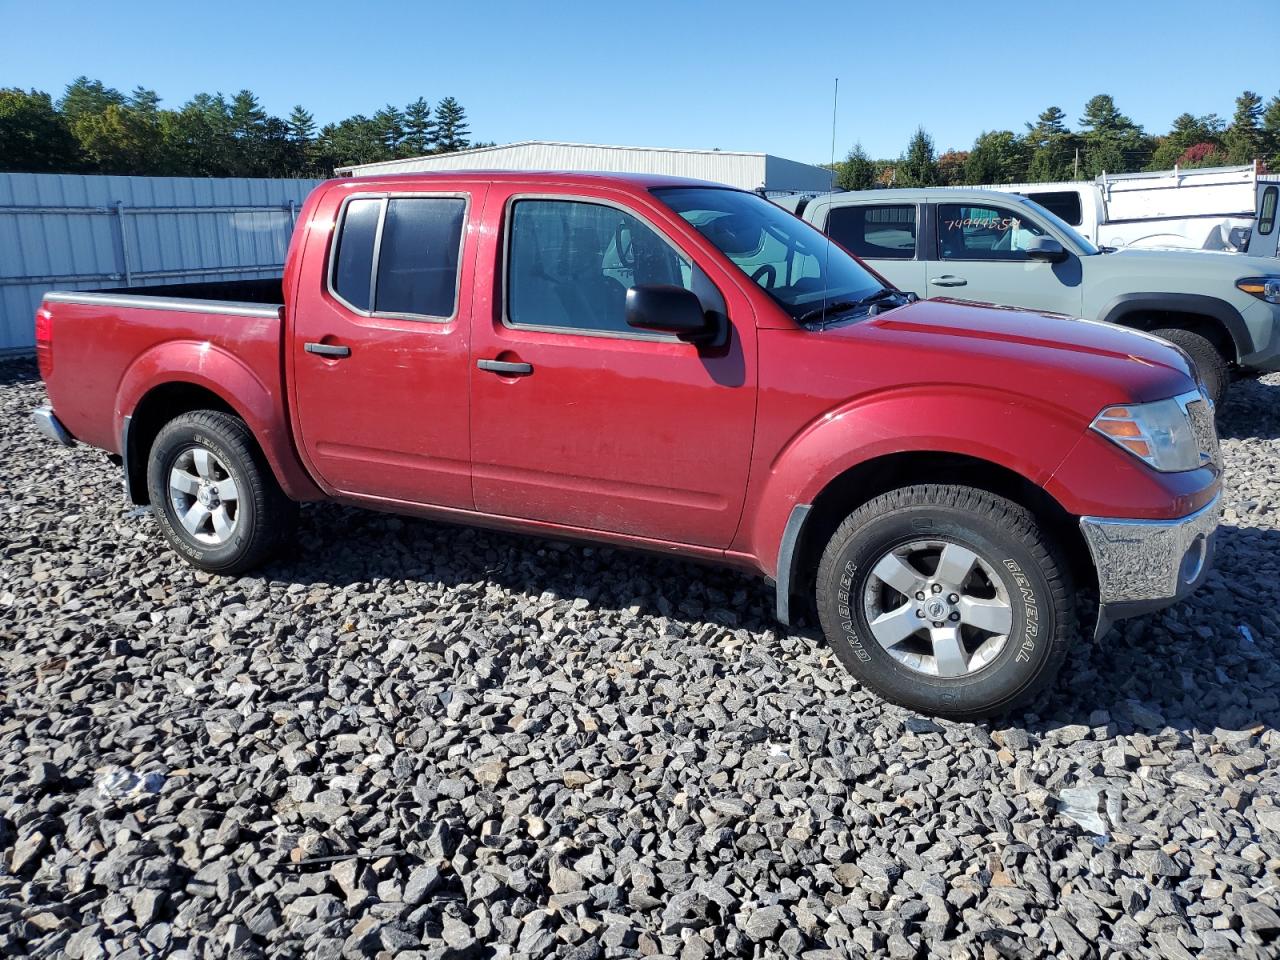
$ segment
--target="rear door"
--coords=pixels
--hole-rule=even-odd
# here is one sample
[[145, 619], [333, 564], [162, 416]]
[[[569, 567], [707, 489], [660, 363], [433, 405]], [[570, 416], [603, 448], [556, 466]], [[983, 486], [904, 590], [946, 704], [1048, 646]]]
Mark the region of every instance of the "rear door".
[[827, 209], [824, 230], [833, 240], [864, 261], [899, 289], [926, 297], [926, 270], [923, 255], [918, 204], [911, 202], [886, 203], [833, 205]]
[[1026, 253], [1027, 242], [1036, 237], [1054, 235], [1027, 213], [1025, 205], [982, 201], [931, 204], [936, 240], [928, 264], [928, 295], [978, 301], [1078, 316], [1082, 307], [1082, 267], [1078, 256], [1070, 251], [1066, 260], [1059, 263], [1031, 260]]
[[[472, 336], [472, 453], [476, 507], [482, 512], [657, 540], [724, 548], [731, 542], [742, 511], [754, 428], [756, 381], [754, 314], [744, 293], [705, 273], [658, 224], [663, 207], [603, 188], [560, 194], [496, 183], [491, 188], [486, 219], [495, 237], [491, 253], [481, 249], [481, 261], [497, 263], [500, 278], [487, 309], [477, 307]], [[624, 317], [626, 290], [638, 283], [675, 284], [695, 291], [707, 307], [729, 316], [728, 342], [710, 349], [627, 327]]]
[[1253, 256], [1264, 256], [1275, 257], [1280, 255], [1277, 242], [1280, 237], [1280, 229], [1277, 229], [1277, 206], [1280, 199], [1280, 184], [1260, 182], [1258, 186], [1256, 217], [1249, 241], [1248, 253]]
[[303, 453], [318, 477], [331, 490], [354, 496], [464, 508], [472, 508], [468, 415], [470, 300], [473, 257], [467, 256], [471, 217], [483, 202], [485, 186], [467, 182], [461, 190], [424, 193], [335, 192], [330, 208], [321, 207], [308, 229], [317, 230], [328, 220], [334, 225], [324, 241], [309, 245], [300, 276], [316, 279], [299, 289], [292, 317], [292, 366], [295, 415]]

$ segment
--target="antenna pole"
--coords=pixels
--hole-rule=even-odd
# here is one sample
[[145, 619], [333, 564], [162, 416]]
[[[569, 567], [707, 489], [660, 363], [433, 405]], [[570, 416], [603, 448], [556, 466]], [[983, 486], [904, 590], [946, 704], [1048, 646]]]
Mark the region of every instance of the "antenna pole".
[[[832, 181], [831, 185], [834, 189], [836, 176], [835, 165], [838, 94], [838, 77], [834, 79], [832, 121], [831, 153], [830, 166]], [[828, 301], [830, 282], [830, 259], [831, 241], [829, 230], [826, 233], [826, 241], [824, 261], [823, 319], [821, 322], [825, 324], [825, 313]]]

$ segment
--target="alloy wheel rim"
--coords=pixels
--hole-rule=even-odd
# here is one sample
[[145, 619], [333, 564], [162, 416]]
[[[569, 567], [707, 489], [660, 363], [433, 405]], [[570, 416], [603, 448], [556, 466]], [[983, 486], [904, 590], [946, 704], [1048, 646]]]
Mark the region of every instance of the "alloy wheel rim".
[[239, 490], [235, 479], [225, 464], [212, 451], [200, 446], [191, 446], [180, 452], [170, 469], [168, 481], [170, 502], [178, 521], [188, 535], [198, 542], [212, 546], [223, 546], [233, 537], [239, 522]]
[[990, 665], [1007, 645], [1014, 613], [1008, 592], [994, 565], [969, 546], [945, 539], [920, 539], [901, 544], [884, 553], [873, 566], [865, 584], [862, 601], [867, 624], [875, 641], [902, 665], [918, 673], [941, 678], [958, 678], [972, 675]]

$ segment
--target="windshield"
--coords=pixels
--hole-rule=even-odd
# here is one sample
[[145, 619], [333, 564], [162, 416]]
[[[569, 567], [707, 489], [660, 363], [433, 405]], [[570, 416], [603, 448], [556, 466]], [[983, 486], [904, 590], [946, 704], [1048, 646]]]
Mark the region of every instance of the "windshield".
[[812, 315], [826, 303], [833, 306], [856, 303], [881, 291], [883, 284], [837, 244], [830, 242], [824, 234], [758, 195], [727, 188], [675, 187], [654, 189], [653, 193], [694, 227], [729, 258], [748, 277], [770, 294], [795, 320]]
[[1023, 198], [1023, 202], [1034, 210], [1041, 219], [1047, 221], [1077, 247], [1077, 252], [1087, 256], [1098, 255], [1101, 250], [1065, 221], [1043, 206], [1027, 198]]

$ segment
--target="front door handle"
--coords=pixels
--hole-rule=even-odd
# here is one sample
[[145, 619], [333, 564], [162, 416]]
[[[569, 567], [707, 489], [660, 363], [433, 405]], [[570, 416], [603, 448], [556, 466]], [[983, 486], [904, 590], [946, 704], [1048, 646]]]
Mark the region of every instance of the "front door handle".
[[943, 275], [942, 276], [931, 278], [928, 282], [932, 285], [943, 287], [955, 287], [967, 285], [967, 280], [963, 278], [952, 275]]
[[522, 376], [531, 374], [533, 370], [532, 364], [525, 362], [513, 362], [488, 359], [479, 359], [476, 364], [479, 369], [507, 376]]
[[351, 350], [349, 346], [322, 343], [318, 342], [306, 342], [304, 345], [305, 352], [321, 356], [332, 358], [344, 358], [350, 356]]

